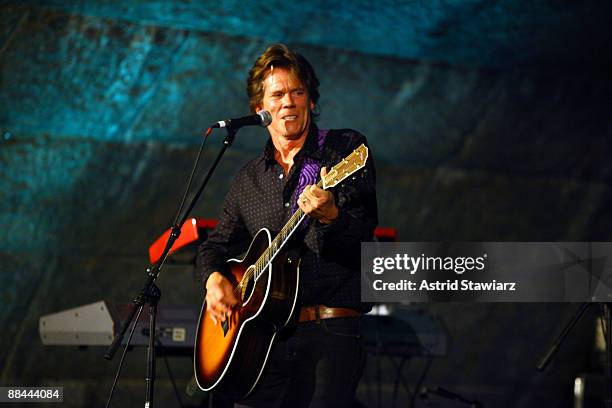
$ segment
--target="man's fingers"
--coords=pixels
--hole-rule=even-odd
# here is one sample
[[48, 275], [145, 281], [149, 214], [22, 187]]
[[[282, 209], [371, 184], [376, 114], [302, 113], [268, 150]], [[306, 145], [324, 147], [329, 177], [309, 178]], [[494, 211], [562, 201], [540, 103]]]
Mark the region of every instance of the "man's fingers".
[[217, 317], [211, 305], [207, 301], [207, 309], [212, 320], [215, 325], [218, 323]]
[[302, 194], [304, 199], [306, 200], [306, 204], [310, 204], [312, 205], [316, 203], [318, 199], [318, 196], [314, 193], [312, 191], [312, 187], [316, 187], [314, 186], [307, 186], [304, 190]]
[[223, 296], [223, 302], [228, 305], [232, 307], [237, 305], [239, 303], [238, 298], [236, 294], [233, 287], [229, 287], [228, 289], [227, 287]]
[[207, 307], [210, 311], [213, 314], [218, 317], [229, 312], [230, 308], [226, 305], [221, 302], [210, 302]]
[[303, 195], [306, 200], [306, 204], [310, 204], [313, 208], [318, 208], [324, 205], [331, 200], [331, 193], [314, 186], [313, 185], [314, 189], [310, 188], [305, 188]]
[[217, 324], [219, 320], [224, 322], [231, 313], [233, 309], [239, 304], [239, 300], [234, 292], [234, 288], [230, 281], [220, 273], [216, 272], [211, 275], [206, 285], [207, 290], [206, 297], [207, 309], [214, 323]]
[[218, 314], [216, 315], [221, 315], [226, 313], [230, 310], [228, 306], [223, 303], [220, 302], [213, 306], [214, 311]]
[[217, 302], [211, 302], [209, 303], [208, 304], [208, 310], [212, 313], [216, 315], [218, 315], [222, 313], [223, 312], [223, 308], [221, 304]]
[[306, 213], [310, 212], [309, 211], [309, 206], [308, 199], [304, 191], [298, 198], [297, 202], [300, 209]]

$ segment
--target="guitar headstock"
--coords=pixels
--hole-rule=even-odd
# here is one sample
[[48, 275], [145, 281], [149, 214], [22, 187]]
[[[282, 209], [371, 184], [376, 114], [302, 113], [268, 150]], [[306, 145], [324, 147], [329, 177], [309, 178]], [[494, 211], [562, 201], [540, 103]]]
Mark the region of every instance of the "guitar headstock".
[[368, 156], [368, 148], [362, 143], [358, 148], [340, 162], [334, 166], [322, 180], [323, 189], [327, 189], [335, 186], [365, 166]]

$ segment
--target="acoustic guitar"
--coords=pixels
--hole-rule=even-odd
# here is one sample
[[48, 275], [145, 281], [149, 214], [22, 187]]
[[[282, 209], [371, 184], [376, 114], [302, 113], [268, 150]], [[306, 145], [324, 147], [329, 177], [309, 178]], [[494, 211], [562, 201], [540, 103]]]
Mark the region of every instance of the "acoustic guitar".
[[[306, 215], [299, 207], [273, 240], [267, 228], [261, 229], [254, 237], [245, 255], [240, 259], [229, 259], [228, 265], [235, 282], [234, 292], [241, 301], [240, 306], [231, 312], [224, 322], [214, 323], [204, 303], [200, 314], [194, 352], [195, 377], [200, 388], [205, 391], [215, 390], [235, 398], [243, 398], [253, 390], [263, 371], [276, 334], [290, 322], [296, 305], [299, 282], [299, 259], [293, 259], [283, 248]], [[368, 156], [368, 148], [362, 144], [328, 172], [316, 186], [325, 189], [332, 188], [365, 166]]]

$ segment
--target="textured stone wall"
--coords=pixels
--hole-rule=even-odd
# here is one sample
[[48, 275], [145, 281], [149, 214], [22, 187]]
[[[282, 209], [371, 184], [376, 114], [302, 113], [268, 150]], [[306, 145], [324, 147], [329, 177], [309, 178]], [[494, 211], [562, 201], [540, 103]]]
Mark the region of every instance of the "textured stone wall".
[[[541, 63], [546, 51], [526, 65], [510, 65], [507, 58], [495, 64], [470, 59], [472, 42], [464, 41], [454, 55], [448, 46], [437, 53], [396, 48], [399, 59], [384, 49], [378, 53], [363, 39], [359, 48], [349, 48], [333, 29], [316, 31], [320, 37], [287, 35], [288, 28], [269, 34], [242, 32], [194, 24], [195, 18], [183, 18], [183, 2], [168, 10], [154, 3], [163, 19], [143, 12], [144, 2], [127, 9], [115, 3], [96, 2], [76, 7], [54, 1], [47, 6], [3, 5], [0, 17], [0, 307], [0, 384], [64, 384], [74, 397], [68, 406], [81, 406], [103, 399], [109, 387], [114, 365], [101, 360], [101, 349], [43, 348], [36, 328], [41, 315], [99, 300], [127, 301], [140, 289], [148, 245], [171, 223], [203, 129], [216, 120], [246, 113], [244, 78], [253, 60], [270, 41], [290, 41], [311, 60], [321, 78], [321, 127], [352, 127], [368, 135], [377, 165], [381, 225], [397, 227], [402, 240], [522, 240], [527, 241], [610, 240], [611, 123], [609, 117], [612, 92], [605, 60], [583, 59], [569, 47], [566, 57]], [[540, 348], [557, 332], [575, 305], [472, 305], [438, 304], [420, 306], [444, 320], [451, 344], [447, 358], [435, 361], [426, 383], [444, 385], [478, 397], [494, 406], [531, 406], [552, 396], [567, 405], [573, 377], [588, 366], [592, 324], [585, 321], [550, 373], [536, 376], [532, 368]], [[260, 129], [243, 129], [194, 213], [202, 218], [215, 218], [230, 178], [246, 160], [261, 149], [267, 135]], [[164, 302], [200, 304], [200, 292], [189, 267], [169, 266], [159, 279]], [[141, 351], [130, 354], [119, 406], [138, 400], [144, 368]], [[190, 361], [172, 360], [181, 386], [190, 378]], [[441, 5], [431, 5], [432, 13], [453, 15], [463, 28], [471, 19]], [[220, 131], [210, 139], [203, 164], [210, 163], [223, 138]], [[173, 401], [168, 379], [160, 362], [160, 398]], [[424, 362], [416, 359], [407, 370], [407, 378], [414, 385]], [[367, 383], [360, 390], [361, 399], [374, 406]], [[379, 357], [389, 378], [394, 378], [394, 365]], [[554, 46], [534, 45], [559, 54], [564, 36]], [[368, 368], [371, 380], [377, 360], [371, 358]], [[340, 7], [328, 15], [352, 15]], [[608, 40], [605, 36], [593, 41], [591, 48]], [[569, 18], [562, 11], [555, 22]]]

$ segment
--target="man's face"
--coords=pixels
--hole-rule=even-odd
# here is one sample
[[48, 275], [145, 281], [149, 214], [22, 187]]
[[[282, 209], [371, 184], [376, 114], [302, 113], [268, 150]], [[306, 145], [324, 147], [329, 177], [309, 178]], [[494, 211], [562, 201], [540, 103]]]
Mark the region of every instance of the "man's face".
[[281, 68], [274, 68], [264, 81], [264, 93], [262, 104], [257, 110], [263, 109], [270, 112], [272, 116], [272, 123], [267, 127], [273, 139], [280, 138], [293, 140], [298, 139], [303, 135], [307, 134], [308, 128], [310, 121], [310, 111], [314, 106], [310, 99], [306, 89], [296, 75], [285, 69]]

